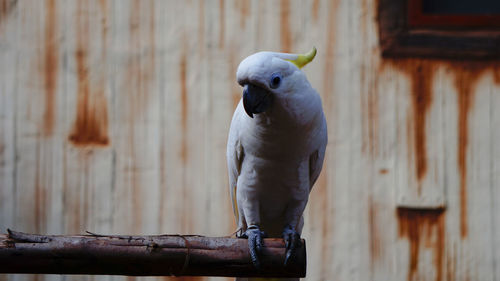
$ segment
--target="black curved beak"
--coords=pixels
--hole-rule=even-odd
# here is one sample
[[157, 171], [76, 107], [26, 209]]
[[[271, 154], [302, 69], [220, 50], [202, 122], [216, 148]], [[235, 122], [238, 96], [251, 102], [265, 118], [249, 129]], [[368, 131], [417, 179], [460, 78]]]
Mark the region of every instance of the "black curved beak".
[[254, 114], [256, 114], [264, 112], [269, 109], [272, 103], [272, 94], [265, 89], [251, 84], [245, 84], [243, 91], [243, 105], [246, 112], [252, 119]]

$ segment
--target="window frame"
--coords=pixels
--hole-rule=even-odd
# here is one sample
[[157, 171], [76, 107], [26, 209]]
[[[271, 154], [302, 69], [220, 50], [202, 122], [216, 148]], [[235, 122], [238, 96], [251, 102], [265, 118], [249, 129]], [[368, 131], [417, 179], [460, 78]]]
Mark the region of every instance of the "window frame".
[[462, 30], [465, 29], [483, 28], [485, 29], [500, 28], [500, 14], [490, 15], [482, 15], [450, 14], [426, 14], [422, 12], [423, 0], [408, 0], [408, 23], [410, 28], [427, 27], [457, 28]]
[[[422, 57], [456, 59], [500, 59], [500, 20], [498, 25], [486, 26], [490, 17], [500, 18], [500, 16], [454, 15], [433, 15], [423, 14], [421, 9], [415, 9], [416, 5], [421, 5], [421, 0], [379, 0], [377, 17], [379, 25], [379, 34], [381, 49], [383, 57]], [[478, 21], [467, 27], [463, 27], [464, 21], [473, 19]]]

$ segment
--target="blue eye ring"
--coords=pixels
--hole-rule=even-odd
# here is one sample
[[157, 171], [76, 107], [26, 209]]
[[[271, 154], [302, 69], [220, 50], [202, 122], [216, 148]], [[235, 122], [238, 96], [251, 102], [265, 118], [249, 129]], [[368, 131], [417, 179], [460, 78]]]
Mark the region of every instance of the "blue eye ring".
[[279, 87], [281, 83], [282, 79], [282, 77], [281, 73], [277, 72], [275, 74], [274, 72], [271, 76], [269, 84], [270, 88], [275, 89]]

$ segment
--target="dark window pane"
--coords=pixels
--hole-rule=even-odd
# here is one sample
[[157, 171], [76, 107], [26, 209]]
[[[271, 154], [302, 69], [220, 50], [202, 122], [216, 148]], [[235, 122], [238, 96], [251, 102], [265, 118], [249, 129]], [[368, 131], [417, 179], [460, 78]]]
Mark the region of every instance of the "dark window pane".
[[500, 0], [422, 0], [423, 10], [423, 14], [472, 14], [479, 15], [496, 14], [500, 14]]

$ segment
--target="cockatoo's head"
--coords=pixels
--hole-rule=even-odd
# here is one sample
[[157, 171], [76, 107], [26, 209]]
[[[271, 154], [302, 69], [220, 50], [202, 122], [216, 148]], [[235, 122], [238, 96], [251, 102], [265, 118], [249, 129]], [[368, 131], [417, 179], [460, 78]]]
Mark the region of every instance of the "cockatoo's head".
[[237, 70], [237, 81], [243, 88], [243, 103], [246, 113], [253, 118], [253, 114], [256, 114], [264, 112], [271, 108], [274, 100], [282, 100], [293, 95], [302, 93], [302, 87], [310, 87], [306, 77], [300, 69], [312, 60], [316, 54], [316, 48], [313, 48], [310, 52], [304, 55], [269, 52], [260, 52], [252, 55], [244, 59], [240, 64]]

